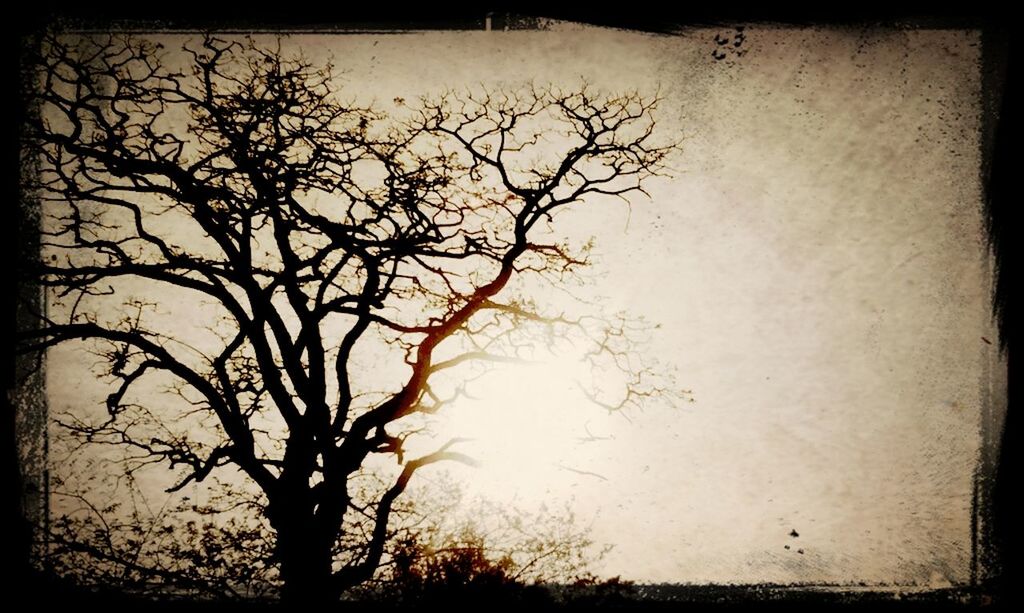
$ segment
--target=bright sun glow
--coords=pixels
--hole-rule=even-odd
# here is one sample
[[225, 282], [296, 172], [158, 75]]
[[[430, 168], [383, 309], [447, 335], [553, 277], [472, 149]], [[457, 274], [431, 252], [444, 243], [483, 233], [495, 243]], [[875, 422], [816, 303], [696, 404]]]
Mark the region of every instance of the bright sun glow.
[[469, 396], [459, 400], [443, 412], [435, 429], [435, 442], [455, 438], [465, 439], [456, 448], [476, 460], [479, 466], [465, 471], [459, 470], [471, 485], [503, 495], [524, 495], [539, 494], [565, 480], [581, 478], [593, 461], [588, 443], [608, 439], [617, 420], [588, 399], [583, 390], [591, 378], [590, 366], [577, 355], [553, 355], [545, 359], [525, 364], [502, 365], [471, 383], [467, 389]]

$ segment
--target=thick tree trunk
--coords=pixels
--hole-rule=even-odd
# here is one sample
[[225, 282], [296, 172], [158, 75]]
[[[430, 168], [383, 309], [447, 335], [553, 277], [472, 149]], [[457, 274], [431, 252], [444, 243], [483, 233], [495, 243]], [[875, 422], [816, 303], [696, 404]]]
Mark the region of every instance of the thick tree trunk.
[[283, 584], [281, 595], [282, 600], [289, 604], [320, 605], [336, 602], [339, 596], [338, 592], [332, 582], [331, 545], [320, 539], [310, 525], [278, 529], [277, 551]]
[[292, 432], [284, 458], [285, 468], [269, 501], [267, 516], [276, 533], [276, 555], [283, 583], [281, 595], [282, 600], [290, 604], [321, 605], [336, 602], [340, 594], [332, 583], [332, 551], [336, 533], [324, 529], [314, 516], [315, 500], [309, 481], [315, 467], [311, 438], [304, 438], [304, 433], [296, 429]]
[[289, 603], [320, 605], [337, 601], [339, 594], [332, 584], [332, 547], [333, 541], [316, 528], [311, 507], [308, 488], [301, 488], [288, 497], [280, 497], [268, 506], [268, 514], [276, 534], [276, 553], [283, 583], [281, 595], [282, 600]]

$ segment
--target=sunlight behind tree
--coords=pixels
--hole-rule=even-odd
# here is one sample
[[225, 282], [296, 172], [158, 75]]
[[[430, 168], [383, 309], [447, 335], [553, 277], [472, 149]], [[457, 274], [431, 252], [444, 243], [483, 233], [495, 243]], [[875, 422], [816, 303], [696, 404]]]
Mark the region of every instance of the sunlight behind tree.
[[[157, 466], [171, 468], [170, 494], [227, 474], [225, 485], [256, 490], [235, 513], [257, 512], [274, 533], [273, 553], [265, 556], [286, 600], [325, 603], [374, 576], [387, 551], [392, 517], [418, 469], [443, 461], [474, 463], [455, 436], [412, 454], [434, 416], [447, 410], [490, 365], [526, 362], [566, 341], [577, 348], [592, 377], [578, 385], [587, 400], [609, 412], [624, 411], [656, 396], [676, 394], [669, 380], [637, 353], [634, 324], [626, 316], [556, 310], [536, 295], [573, 280], [588, 264], [592, 242], [566, 237], [562, 210], [608, 201], [628, 204], [662, 175], [677, 144], [655, 132], [657, 92], [601, 92], [583, 83], [570, 87], [532, 83], [496, 88], [449, 89], [379, 108], [335, 91], [335, 70], [271, 43], [209, 35], [187, 40], [173, 54], [160, 43], [128, 35], [45, 37], [35, 61], [39, 84], [27, 143], [35, 166], [26, 183], [43, 203], [43, 258], [35, 274], [50, 293], [38, 328], [23, 334], [21, 352], [39, 352], [73, 341], [95, 356], [95, 374], [112, 386], [103, 407], [71, 407], [56, 419], [74, 442], [67, 449], [106, 447], [102, 464], [132, 481]], [[74, 551], [171, 583], [176, 575], [139, 554], [137, 537], [119, 543], [87, 542]], [[512, 456], [529, 469], [542, 470], [543, 451], [565, 443], [548, 424], [542, 437], [531, 436], [524, 407], [502, 402], [525, 446]], [[565, 370], [523, 380], [555, 392], [548, 402], [577, 403], [551, 376], [578, 377]], [[94, 522], [117, 507], [96, 508], [70, 490]], [[536, 395], [506, 398], [537, 411]], [[201, 578], [184, 576], [190, 589]]]

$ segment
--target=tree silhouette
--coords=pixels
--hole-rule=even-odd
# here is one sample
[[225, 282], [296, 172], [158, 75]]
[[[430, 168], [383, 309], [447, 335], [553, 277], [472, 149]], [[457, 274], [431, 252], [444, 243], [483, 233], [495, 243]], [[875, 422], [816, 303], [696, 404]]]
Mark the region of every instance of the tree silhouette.
[[[20, 352], [39, 353], [57, 344], [78, 340], [99, 357], [113, 388], [102, 410], [64, 414], [59, 421], [77, 442], [120, 448], [123, 476], [162, 463], [177, 475], [170, 492], [232, 469], [243, 475], [251, 495], [241, 511], [268, 523], [274, 535], [267, 562], [278, 571], [283, 599], [326, 602], [372, 577], [384, 558], [393, 514], [416, 471], [432, 463], [472, 460], [456, 450], [456, 439], [420, 457], [405, 457], [406, 439], [423, 425], [416, 420], [453, 402], [465, 389], [459, 382], [475, 365], [521, 359], [529, 330], [583, 339], [589, 359], [624, 372], [621, 390], [589, 390], [590, 398], [610, 411], [632, 406], [666, 389], [631, 352], [629, 320], [543, 313], [516, 280], [532, 277], [558, 286], [588, 264], [589, 243], [576, 244], [559, 234], [558, 213], [605, 196], [624, 200], [644, 192], [645, 181], [662, 173], [674, 144], [654, 138], [656, 97], [531, 85], [499, 91], [482, 87], [362, 107], [338, 91], [333, 67], [251, 41], [204, 36], [171, 53], [157, 43], [129, 36], [46, 36], [33, 62], [38, 86], [30, 95], [31, 116], [25, 141], [26, 191], [41, 202], [43, 257], [32, 278], [47, 288], [48, 309], [20, 340]], [[207, 325], [202, 335], [187, 336], [182, 318], [161, 317], [161, 295], [190, 306], [189, 318]], [[361, 355], [396, 362], [401, 379], [389, 385], [367, 374]], [[381, 457], [394, 457], [395, 474], [383, 482]], [[157, 388], [175, 400], [153, 400]], [[103, 553], [82, 544], [82, 555]]]

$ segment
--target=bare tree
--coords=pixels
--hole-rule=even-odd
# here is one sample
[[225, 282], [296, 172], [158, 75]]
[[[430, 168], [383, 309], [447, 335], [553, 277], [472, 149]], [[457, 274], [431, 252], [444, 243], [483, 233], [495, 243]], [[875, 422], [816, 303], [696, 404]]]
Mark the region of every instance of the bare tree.
[[[542, 313], [516, 280], [531, 277], [560, 285], [588, 263], [588, 246], [559, 237], [557, 216], [567, 206], [590, 206], [599, 197], [628, 200], [661, 172], [674, 144], [654, 138], [656, 97], [528, 85], [508, 92], [476, 88], [363, 107], [335, 91], [334, 68], [258, 43], [206, 36], [171, 54], [152, 41], [119, 36], [46, 37], [36, 59], [37, 81], [26, 151], [36, 168], [25, 181], [43, 206], [44, 260], [33, 274], [48, 289], [49, 309], [21, 340], [20, 351], [31, 353], [78, 340], [100, 356], [113, 386], [102, 415], [65, 414], [60, 421], [79, 442], [122, 448], [121, 468], [126, 475], [158, 463], [176, 471], [175, 491], [233, 466], [252, 485], [252, 505], [273, 530], [272, 558], [286, 599], [325, 602], [372, 577], [384, 557], [392, 512], [418, 469], [442, 461], [470, 461], [450, 442], [423, 456], [405, 457], [405, 443], [421, 415], [437, 412], [460, 394], [459, 380], [475, 365], [521, 358], [526, 329], [584, 338], [591, 361], [603, 361], [627, 375], [620, 390], [592, 390], [592, 399], [609, 410], [623, 409], [665, 390], [629, 349], [628, 322]], [[194, 307], [194, 317], [208, 323], [207, 336], [194, 343], [145, 296], [159, 285]], [[402, 380], [384, 386], [357, 366], [360, 351], [395, 359]], [[373, 457], [394, 456], [397, 474], [378, 488], [364, 486]], [[150, 395], [162, 384], [177, 401], [154, 403]]]

